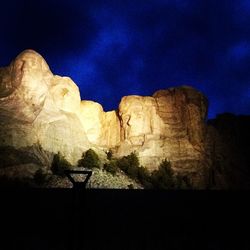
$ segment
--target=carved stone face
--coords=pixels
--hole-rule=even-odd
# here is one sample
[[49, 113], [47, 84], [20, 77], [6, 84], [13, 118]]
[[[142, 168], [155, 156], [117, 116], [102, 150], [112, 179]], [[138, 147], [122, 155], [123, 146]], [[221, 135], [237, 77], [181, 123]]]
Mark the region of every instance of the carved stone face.
[[70, 78], [64, 77], [54, 76], [50, 83], [51, 85], [50, 89], [50, 93], [53, 99], [53, 101], [56, 107], [67, 112], [72, 112], [74, 113], [79, 111], [80, 107], [80, 95], [79, 90], [74, 83]]
[[104, 114], [102, 106], [100, 104], [90, 101], [82, 101], [81, 103], [80, 118], [82, 122], [84, 129], [86, 132], [87, 136], [90, 141], [91, 142], [96, 144], [100, 138], [102, 133], [103, 118], [103, 114]]
[[12, 72], [15, 77], [15, 79], [19, 80], [23, 80], [21, 81], [24, 82], [32, 80], [40, 80], [49, 72], [49, 68], [45, 61], [40, 55], [33, 51], [27, 50], [29, 51], [25, 51], [18, 56], [14, 62], [12, 67]]
[[39, 105], [44, 101], [48, 91], [48, 87], [50, 82], [51, 77], [53, 76], [48, 66], [43, 57], [34, 51], [30, 50], [26, 50], [19, 55], [17, 57], [10, 66], [10, 80], [11, 84], [10, 89], [10, 93], [18, 89], [20, 89], [16, 93], [30, 105]]
[[122, 121], [122, 126], [124, 130], [124, 139], [130, 139], [134, 137], [141, 137], [147, 134], [151, 134], [152, 132], [151, 123], [151, 119], [153, 106], [149, 106], [145, 105], [146, 100], [145, 97], [133, 96], [127, 96], [129, 97], [125, 97], [122, 101], [119, 109]]

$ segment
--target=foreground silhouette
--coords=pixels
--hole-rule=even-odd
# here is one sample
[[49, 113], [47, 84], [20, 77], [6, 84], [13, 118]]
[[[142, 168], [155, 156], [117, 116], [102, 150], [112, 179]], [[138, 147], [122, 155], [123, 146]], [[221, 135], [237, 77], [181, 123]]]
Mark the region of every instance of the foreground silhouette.
[[[85, 190], [88, 181], [92, 175], [92, 171], [86, 170], [67, 170], [66, 169], [65, 174], [71, 182], [73, 184], [73, 188], [81, 189], [84, 188]], [[86, 176], [85, 180], [80, 182], [75, 180], [71, 175], [73, 174], [76, 175], [76, 174], [78, 175], [82, 174], [86, 175]]]

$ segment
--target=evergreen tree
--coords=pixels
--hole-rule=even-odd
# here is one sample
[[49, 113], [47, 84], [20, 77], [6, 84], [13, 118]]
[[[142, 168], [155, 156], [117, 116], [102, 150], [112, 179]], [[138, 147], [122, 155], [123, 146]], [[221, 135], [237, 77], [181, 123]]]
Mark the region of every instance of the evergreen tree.
[[161, 189], [174, 189], [175, 187], [175, 182], [174, 173], [171, 167], [171, 166], [170, 162], [165, 159], [160, 163], [159, 168], [158, 170], [154, 170], [151, 175], [151, 180], [154, 187], [154, 188]]
[[101, 166], [101, 164], [98, 156], [94, 150], [90, 149], [83, 153], [82, 156], [82, 160], [81, 158], [78, 162], [78, 166], [80, 167], [84, 167], [90, 169], [96, 168], [100, 168]]
[[54, 155], [53, 162], [52, 160], [51, 170], [53, 173], [54, 174], [62, 176], [64, 176], [65, 169], [66, 170], [67, 170], [71, 168], [72, 168], [72, 166], [59, 151], [58, 153]]
[[116, 173], [118, 169], [116, 161], [110, 161], [109, 163], [105, 163], [104, 166], [104, 171], [105, 169], [108, 173], [109, 172], [114, 176]]

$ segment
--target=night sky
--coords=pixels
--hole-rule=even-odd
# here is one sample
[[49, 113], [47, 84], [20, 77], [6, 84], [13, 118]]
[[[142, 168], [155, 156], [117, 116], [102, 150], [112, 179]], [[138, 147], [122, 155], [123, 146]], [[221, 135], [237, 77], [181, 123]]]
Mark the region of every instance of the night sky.
[[91, 1], [77, 0], [14, 0], [1, 3], [0, 22], [1, 26], [0, 45], [0, 65], [5, 66], [22, 51], [29, 48], [37, 51], [45, 58], [54, 74], [70, 76], [80, 88], [82, 99], [89, 99], [101, 103], [106, 111], [117, 108], [122, 96], [131, 94], [152, 95], [156, 90], [181, 85], [191, 85], [204, 93], [210, 101], [209, 118], [215, 117], [217, 113], [230, 112], [237, 114], [250, 114], [250, 0], [159, 0]]

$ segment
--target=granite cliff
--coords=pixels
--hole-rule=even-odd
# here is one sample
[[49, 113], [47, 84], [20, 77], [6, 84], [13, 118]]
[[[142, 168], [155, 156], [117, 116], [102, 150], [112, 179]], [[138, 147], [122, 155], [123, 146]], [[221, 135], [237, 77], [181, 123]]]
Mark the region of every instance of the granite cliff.
[[176, 87], [157, 91], [151, 96], [126, 96], [122, 98], [118, 110], [105, 112], [100, 104], [87, 100], [81, 101], [78, 87], [70, 78], [53, 75], [43, 57], [32, 50], [25, 50], [8, 67], [0, 68], [0, 137], [1, 159], [7, 152], [28, 152], [29, 156], [41, 160], [36, 160], [36, 164], [21, 160], [2, 164], [2, 171], [11, 168], [18, 169], [20, 174], [27, 172], [33, 167], [33, 172], [40, 167], [49, 168], [53, 153], [61, 152], [73, 165], [77, 162], [83, 152], [90, 148], [94, 149], [103, 157], [107, 150], [112, 150], [115, 157], [120, 157], [136, 151], [143, 166], [147, 167], [150, 171], [156, 169], [161, 161], [166, 158], [170, 161], [175, 172], [188, 176], [194, 187], [203, 188], [208, 187], [212, 167], [214, 163], [214, 144], [219, 145], [217, 131], [214, 127], [206, 124], [208, 101], [203, 94], [191, 87], [187, 86]]

